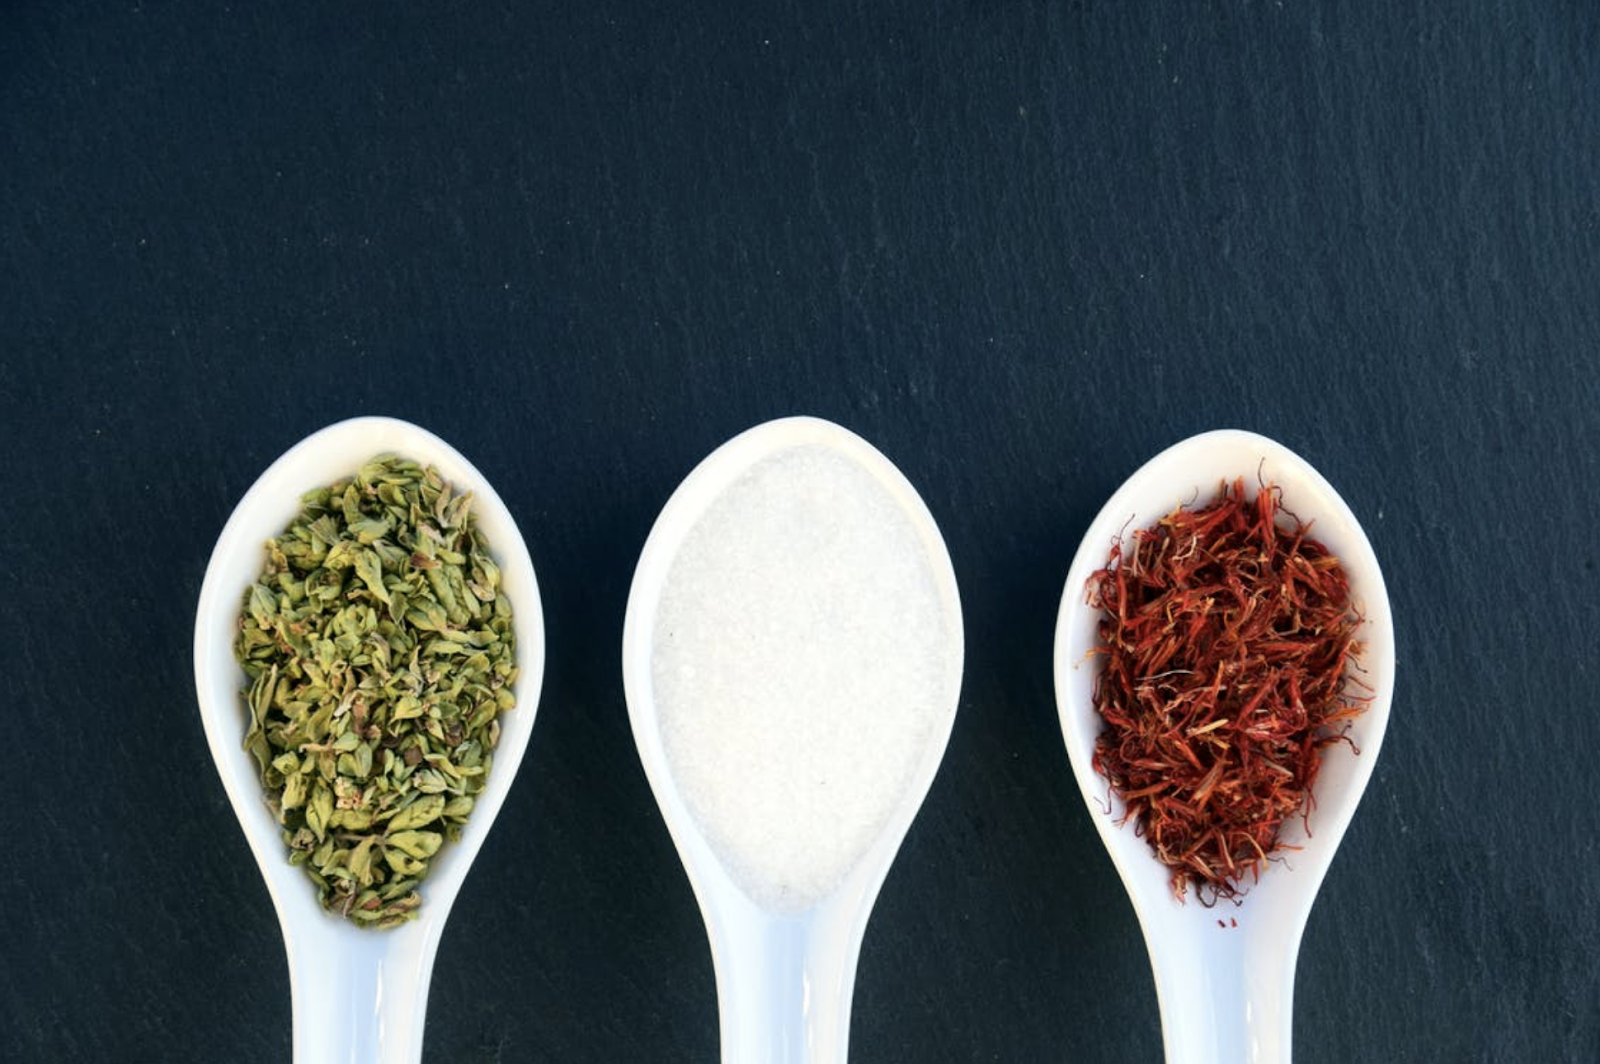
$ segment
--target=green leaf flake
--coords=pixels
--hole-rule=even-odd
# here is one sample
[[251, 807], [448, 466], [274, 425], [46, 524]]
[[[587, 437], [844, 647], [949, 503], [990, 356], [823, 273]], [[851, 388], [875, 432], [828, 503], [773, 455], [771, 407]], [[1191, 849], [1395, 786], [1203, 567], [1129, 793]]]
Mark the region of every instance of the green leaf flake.
[[359, 552], [355, 558], [355, 571], [357, 576], [372, 594], [385, 603], [390, 601], [389, 593], [384, 585], [382, 563], [376, 551], [368, 549]]
[[319, 782], [314, 786], [309, 803], [306, 809], [306, 823], [320, 841], [324, 838], [333, 809], [334, 801], [332, 790]]
[[386, 845], [396, 847], [415, 858], [425, 858], [433, 856], [443, 842], [443, 836], [437, 833], [426, 831], [399, 831], [386, 836]]
[[389, 820], [388, 829], [391, 833], [423, 827], [438, 819], [442, 814], [447, 800], [440, 794], [424, 794], [401, 809]]

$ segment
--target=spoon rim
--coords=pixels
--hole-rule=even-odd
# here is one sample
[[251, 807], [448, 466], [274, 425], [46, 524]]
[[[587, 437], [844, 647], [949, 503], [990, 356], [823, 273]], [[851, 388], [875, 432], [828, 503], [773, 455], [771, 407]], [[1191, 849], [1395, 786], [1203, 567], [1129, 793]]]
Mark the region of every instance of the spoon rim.
[[[219, 535], [208, 562], [196, 610], [193, 658], [197, 699], [213, 763], [268, 888], [290, 953], [310, 945], [377, 950], [420, 936], [436, 941], [460, 888], [505, 801], [525, 755], [537, 713], [545, 663], [543, 611], [537, 575], [516, 521], [488, 479], [452, 445], [416, 424], [394, 417], [360, 416], [333, 423], [306, 436], [273, 460], [238, 501]], [[279, 825], [269, 810], [256, 766], [243, 746], [247, 716], [242, 694], [247, 680], [233, 653], [233, 639], [247, 590], [261, 570], [265, 540], [282, 532], [299, 511], [303, 494], [355, 472], [363, 462], [382, 453], [395, 453], [435, 468], [457, 489], [473, 493], [472, 513], [502, 574], [502, 587], [512, 601], [518, 672], [515, 708], [499, 716], [501, 730], [489, 778], [457, 840], [442, 847], [418, 888], [424, 900], [415, 919], [386, 930], [364, 928], [321, 908], [314, 885], [301, 867], [290, 865]], [[317, 935], [305, 940], [303, 933], [314, 928]]]
[[[625, 613], [622, 647], [624, 689], [636, 750], [715, 943], [724, 920], [811, 919], [826, 911], [857, 910], [880, 889], [941, 767], [959, 707], [964, 663], [964, 628], [958, 587], [948, 549], [931, 511], [904, 473], [870, 442], [840, 425], [818, 417], [799, 415], [765, 421], [736, 434], [709, 453], [680, 481], [658, 515], [640, 553]], [[730, 873], [695, 820], [676, 784], [663, 740], [653, 678], [654, 621], [671, 567], [689, 533], [714, 501], [744, 473], [772, 454], [807, 445], [823, 446], [852, 460], [879, 483], [907, 516], [921, 545], [947, 621], [950, 652], [946, 659], [948, 703], [939, 714], [898, 803], [871, 844], [846, 871], [834, 889], [795, 910], [769, 908], [756, 902]]]
[[1285, 824], [1284, 838], [1305, 848], [1267, 865], [1227, 913], [1260, 913], [1275, 933], [1297, 936], [1327, 871], [1375, 769], [1387, 727], [1394, 687], [1395, 661], [1393, 617], [1381, 568], [1363, 527], [1338, 492], [1309, 462], [1275, 439], [1240, 429], [1218, 429], [1187, 437], [1153, 456], [1122, 483], [1089, 524], [1068, 572], [1058, 614], [1053, 662], [1059, 722], [1079, 792], [1133, 903], [1154, 952], [1159, 946], [1157, 931], [1216, 927], [1217, 912], [1192, 896], [1180, 901], [1170, 889], [1171, 869], [1160, 863], [1131, 823], [1121, 823], [1126, 807], [1091, 763], [1095, 737], [1103, 729], [1092, 699], [1093, 667], [1088, 656], [1099, 611], [1085, 601], [1090, 574], [1104, 567], [1112, 542], [1128, 538], [1180, 504], [1209, 499], [1221, 481], [1256, 477], [1284, 488], [1284, 507], [1313, 526], [1312, 534], [1339, 558], [1350, 578], [1352, 602], [1362, 611], [1360, 667], [1372, 693], [1366, 711], [1352, 723], [1350, 734], [1360, 751], [1358, 756], [1341, 744], [1325, 749], [1314, 794], [1311, 835], [1302, 834], [1299, 816]]

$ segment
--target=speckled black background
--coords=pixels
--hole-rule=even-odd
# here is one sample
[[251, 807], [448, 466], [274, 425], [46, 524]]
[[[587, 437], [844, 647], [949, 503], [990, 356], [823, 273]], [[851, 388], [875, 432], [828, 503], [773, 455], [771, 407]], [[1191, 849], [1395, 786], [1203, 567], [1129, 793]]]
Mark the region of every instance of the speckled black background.
[[1587, 2], [1245, 3], [840, 2], [724, 4], [598, 3], [313, 5], [7, 4], [0, 14], [0, 736], [1, 1058], [10, 1061], [285, 1061], [290, 1053], [287, 973], [273, 910], [208, 757], [190, 680], [192, 610], [211, 545], [235, 502], [276, 454], [318, 427], [361, 412], [405, 416], [449, 440], [490, 476], [520, 522], [544, 584], [550, 662], [530, 755], [447, 929], [432, 984], [429, 1061], [714, 1061], [715, 986], [699, 915], [636, 759], [622, 695], [618, 646], [631, 568], [660, 504], [704, 453], [758, 420], [799, 412], [836, 419], [885, 450], [920, 489], [948, 538], [967, 609], [969, 669], [945, 765], [879, 900], [860, 961], [851, 1055], [857, 1063], [1159, 1060], [1154, 990], [1135, 918], [1072, 782], [1056, 723], [1048, 655], [1064, 571], [1090, 518], [1125, 476], [1165, 445], [1205, 428], [1239, 426], [1277, 437], [1320, 467], [1364, 521], [1386, 570], [1398, 625], [1399, 684], [1381, 763], [1306, 929], [1294, 1006], [1299, 1062], [1600, 1060], [1600, 893], [1595, 844], [1600, 393], [1600, 8]]

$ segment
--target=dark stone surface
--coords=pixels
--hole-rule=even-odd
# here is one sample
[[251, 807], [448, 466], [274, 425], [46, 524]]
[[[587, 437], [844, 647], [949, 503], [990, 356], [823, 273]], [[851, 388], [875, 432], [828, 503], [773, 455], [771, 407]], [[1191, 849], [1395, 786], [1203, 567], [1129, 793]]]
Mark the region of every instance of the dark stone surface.
[[0, 602], [7, 852], [0, 860], [0, 1059], [281, 1061], [290, 1055], [287, 975], [272, 907], [210, 764], [192, 694], [192, 609], [211, 546], [233, 504], [273, 457], [313, 429], [360, 412], [402, 415], [447, 438], [490, 476], [520, 521], [545, 587], [550, 658], [531, 754], [446, 932], [429, 1001], [429, 1060], [710, 1061], [717, 1055], [713, 975], [698, 912], [634, 754], [620, 682], [619, 637], [632, 566], [658, 508], [697, 459], [743, 427], [790, 412], [829, 416], [874, 441], [917, 484], [946, 533], [967, 605], [968, 667], [961, 712], [941, 775], [881, 896], [861, 957], [852, 1037], [856, 1062], [1158, 1060], [1158, 1012], [1138, 926], [1070, 776], [1055, 720], [1048, 653], [1062, 577], [1086, 523], [1122, 478], [1163, 446], [1208, 427], [1244, 426], [1278, 438], [1317, 464], [1370, 528], [1398, 617], [1400, 682], [1381, 764], [1310, 920], [1297, 973], [1296, 1058], [1302, 1061], [1600, 1060], [1600, 920], [1595, 833], [1600, 405], [1600, 8], [1573, 0], [1457, 4], [798, 3], [750, 5], [387, 5], [301, 13], [247, 6], [10, 4], [0, 35], [0, 437], [7, 455]]

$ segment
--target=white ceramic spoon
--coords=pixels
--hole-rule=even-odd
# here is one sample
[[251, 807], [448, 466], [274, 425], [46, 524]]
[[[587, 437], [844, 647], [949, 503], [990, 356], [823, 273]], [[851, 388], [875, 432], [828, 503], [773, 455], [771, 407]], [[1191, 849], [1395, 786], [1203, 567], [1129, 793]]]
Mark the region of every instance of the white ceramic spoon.
[[[429, 981], [436, 951], [454, 899], [506, 796], [531, 735], [543, 675], [544, 637], [541, 603], [533, 566], [513, 518], [485, 478], [451, 446], [415, 425], [387, 418], [365, 417], [337, 423], [308, 437], [277, 460], [242, 498], [219, 538], [205, 575], [196, 620], [194, 662], [199, 704], [213, 759], [275, 903], [285, 940], [292, 992], [294, 1059], [300, 1064], [415, 1064], [421, 1056]], [[457, 842], [445, 843], [419, 890], [423, 899], [418, 919], [391, 930], [362, 929], [322, 910], [306, 872], [289, 864], [281, 830], [266, 805], [254, 762], [242, 746], [248, 714], [241, 694], [246, 682], [231, 649], [246, 591], [263, 567], [265, 541], [283, 530], [298, 512], [301, 494], [353, 473], [368, 458], [391, 451], [435, 468], [458, 490], [473, 492], [472, 513], [502, 574], [503, 588], [513, 604], [519, 673], [516, 708], [501, 717], [501, 731], [489, 778]]]
[[[921, 499], [899, 471], [868, 443], [834, 424], [810, 418], [790, 418], [759, 425], [723, 445], [696, 468], [666, 504], [641, 554], [625, 620], [623, 663], [626, 694], [640, 758], [699, 901], [708, 932], [718, 986], [722, 1059], [727, 1064], [830, 1064], [847, 1059], [850, 1009], [858, 954], [872, 905], [943, 756], [956, 710], [962, 667], [962, 625], [954, 574], [941, 535]], [[867, 474], [913, 545], [908, 552], [935, 587], [930, 617], [902, 618], [906, 623], [935, 622], [941, 626], [937, 712], [918, 750], [871, 750], [866, 756], [908, 756], [911, 772], [873, 842], [849, 865], [836, 886], [798, 911], [758, 901], [720, 857], [681, 792], [664, 738], [654, 662], [663, 592], [687, 537], [710, 508], [754, 466], [791, 448], [816, 448]], [[841, 660], [829, 664], [843, 671], [882, 667], [859, 661]], [[758, 616], [748, 619], [755, 628], [774, 618]], [[782, 834], [789, 825], [773, 822], [771, 830]]]
[[[1246, 432], [1223, 430], [1198, 435], [1169, 448], [1144, 465], [1114, 494], [1091, 525], [1069, 571], [1059, 616], [1055, 652], [1055, 680], [1064, 741], [1086, 804], [1129, 893], [1141, 923], [1154, 972], [1168, 1064], [1228, 1064], [1290, 1061], [1294, 972], [1301, 936], [1319, 887], [1377, 761], [1389, 713], [1395, 667], [1392, 619], [1381, 570], [1362, 528], [1335, 490], [1306, 462], [1273, 440]], [[1169, 874], [1131, 824], [1118, 825], [1125, 809], [1108, 784], [1090, 765], [1101, 723], [1091, 700], [1096, 661], [1085, 657], [1097, 640], [1098, 611], [1085, 604], [1085, 590], [1091, 574], [1104, 565], [1113, 542], [1155, 522], [1181, 503], [1204, 504], [1224, 481], [1242, 476], [1252, 491], [1258, 477], [1282, 488], [1283, 507], [1314, 526], [1311, 533], [1342, 561], [1350, 580], [1352, 597], [1366, 617], [1358, 638], [1366, 645], [1358, 661], [1373, 699], [1349, 732], [1359, 755], [1343, 744], [1328, 746], [1315, 787], [1309, 838], [1297, 818], [1286, 824], [1281, 841], [1303, 848], [1269, 864], [1238, 907], [1227, 902], [1208, 909], [1190, 893], [1186, 904], [1173, 898]]]

